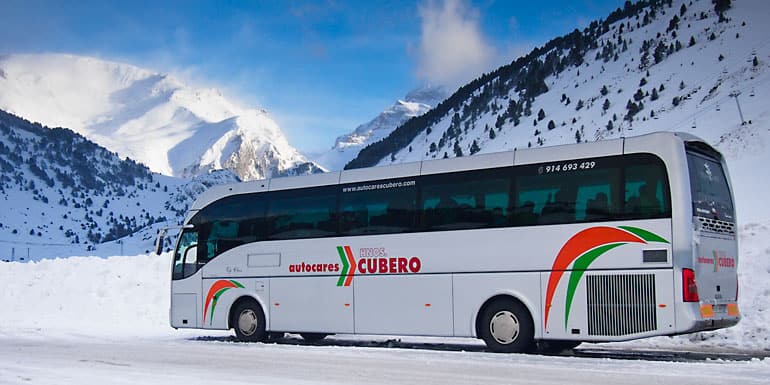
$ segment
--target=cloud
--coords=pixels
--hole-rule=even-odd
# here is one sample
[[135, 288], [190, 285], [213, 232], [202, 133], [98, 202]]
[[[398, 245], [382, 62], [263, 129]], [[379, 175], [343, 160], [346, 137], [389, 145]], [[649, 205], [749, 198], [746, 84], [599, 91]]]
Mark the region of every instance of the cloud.
[[467, 6], [459, 0], [445, 0], [440, 3], [432, 0], [418, 9], [421, 20], [421, 34], [419, 46], [417, 50], [417, 64], [416, 73], [417, 77], [432, 83], [450, 86], [456, 86], [464, 83], [490, 70], [496, 56], [495, 50], [486, 40], [481, 31], [478, 11]]

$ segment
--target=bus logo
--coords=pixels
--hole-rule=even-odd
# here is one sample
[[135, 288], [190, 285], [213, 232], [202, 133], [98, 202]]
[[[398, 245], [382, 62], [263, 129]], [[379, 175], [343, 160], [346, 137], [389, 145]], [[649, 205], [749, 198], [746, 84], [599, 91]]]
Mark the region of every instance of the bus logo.
[[667, 240], [649, 231], [639, 228], [628, 226], [611, 227], [603, 226], [598, 226], [583, 230], [574, 235], [564, 244], [554, 260], [548, 282], [546, 295], [544, 325], [547, 330], [552, 301], [556, 290], [563, 275], [572, 263], [572, 268], [569, 272], [569, 277], [566, 300], [564, 325], [566, 330], [572, 302], [578, 285], [586, 270], [598, 257], [615, 248], [630, 243], [638, 243], [645, 244], [652, 242], [669, 243]]
[[401, 274], [418, 273], [421, 269], [421, 259], [415, 256], [409, 257], [393, 257], [389, 256], [385, 248], [361, 248], [359, 252], [359, 258], [357, 261], [349, 245], [337, 246], [337, 251], [342, 264], [342, 268], [337, 284], [338, 287], [349, 287], [356, 273], [363, 274]]
[[698, 263], [702, 264], [713, 265], [713, 272], [719, 272], [723, 268], [735, 268], [736, 263], [734, 258], [727, 257], [725, 253], [721, 251], [713, 250], [713, 258], [699, 257], [697, 259]]
[[350, 246], [346, 245], [347, 246], [337, 246], [337, 250], [341, 260], [343, 267], [338, 281], [336, 286], [350, 286], [351, 283], [356, 270], [356, 266], [355, 259], [351, 250]]

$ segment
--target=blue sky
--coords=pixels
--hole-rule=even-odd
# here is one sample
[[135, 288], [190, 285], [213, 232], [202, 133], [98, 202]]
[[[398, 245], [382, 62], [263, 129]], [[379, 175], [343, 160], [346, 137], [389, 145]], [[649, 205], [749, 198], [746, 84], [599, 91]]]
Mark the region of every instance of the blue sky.
[[453, 0], [411, 1], [314, 1], [31, 1], [1, 0], [0, 5], [0, 54], [53, 52], [87, 55], [123, 62], [175, 75], [192, 85], [218, 87], [229, 97], [245, 105], [267, 109], [287, 135], [290, 142], [302, 151], [315, 152], [331, 147], [336, 136], [349, 132], [422, 83], [445, 84], [454, 87], [510, 61], [552, 38], [588, 24], [592, 20], [604, 17], [624, 2], [619, 0], [533, 1], [481, 1]]

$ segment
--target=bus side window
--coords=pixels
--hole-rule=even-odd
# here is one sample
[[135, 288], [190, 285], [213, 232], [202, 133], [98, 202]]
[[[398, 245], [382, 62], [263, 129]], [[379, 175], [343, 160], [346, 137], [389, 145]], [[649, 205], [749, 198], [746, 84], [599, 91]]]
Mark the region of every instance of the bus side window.
[[535, 213], [535, 204], [532, 200], [527, 200], [517, 207], [514, 214], [514, 222], [518, 225], [522, 225], [524, 226], [537, 224], [538, 220], [538, 214]]
[[670, 214], [670, 202], [668, 196], [667, 185], [664, 172], [661, 166], [654, 164], [637, 165], [626, 167], [625, 194], [625, 206], [624, 211], [627, 217], [640, 218], [654, 218], [665, 217]]
[[336, 187], [323, 186], [296, 190], [279, 191], [273, 192], [268, 207], [269, 239], [283, 239], [316, 238], [337, 235], [337, 202]]
[[425, 178], [422, 188], [421, 226], [426, 229], [441, 229], [446, 230], [467, 229], [504, 226], [508, 224], [509, 212], [508, 204], [509, 200], [511, 180], [508, 176], [507, 171], [498, 169], [473, 172], [466, 172], [444, 175], [432, 175]]

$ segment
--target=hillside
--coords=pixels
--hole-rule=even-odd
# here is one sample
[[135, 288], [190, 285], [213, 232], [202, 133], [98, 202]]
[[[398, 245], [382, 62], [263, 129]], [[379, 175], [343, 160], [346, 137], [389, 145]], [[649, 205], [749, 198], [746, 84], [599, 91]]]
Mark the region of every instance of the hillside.
[[124, 158], [128, 157], [148, 166], [151, 171], [170, 176], [188, 177], [205, 174], [210, 170], [231, 169], [244, 180], [259, 179], [275, 175], [288, 175], [322, 171], [290, 145], [276, 123], [263, 110], [243, 108], [227, 99], [217, 89], [199, 89], [188, 86], [171, 76], [129, 65], [80, 56], [53, 54], [0, 56], [0, 109], [54, 127], [67, 127]]
[[[770, 96], [770, 29], [765, 20], [767, 3], [757, 0], [734, 1], [728, 9], [717, 12], [712, 1], [653, 1], [629, 2], [602, 20], [592, 22], [586, 29], [556, 38], [511, 63], [466, 84], [432, 110], [401, 125], [385, 138], [364, 148], [345, 168], [352, 168], [457, 156], [636, 135], [659, 130], [686, 131], [702, 137], [722, 150], [728, 157], [735, 182], [739, 213], [749, 220], [766, 218], [770, 213], [744, 209], [762, 203], [746, 191], [751, 188], [770, 188], [769, 182], [752, 178], [749, 165], [765, 163], [768, 159], [765, 143], [770, 143], [770, 110], [764, 101]], [[740, 102], [740, 114], [735, 101]]]
[[64, 128], [49, 128], [17, 117], [0, 110], [0, 200], [3, 208], [0, 212], [0, 260], [39, 259], [45, 257], [85, 254], [94, 255], [109, 255], [123, 251], [139, 253], [151, 248], [157, 227], [177, 223], [183, 218], [190, 203], [210, 185], [237, 181], [237, 177], [229, 171], [203, 175], [191, 180], [168, 177], [152, 173], [144, 166], [128, 158], [124, 159], [76, 133]]

